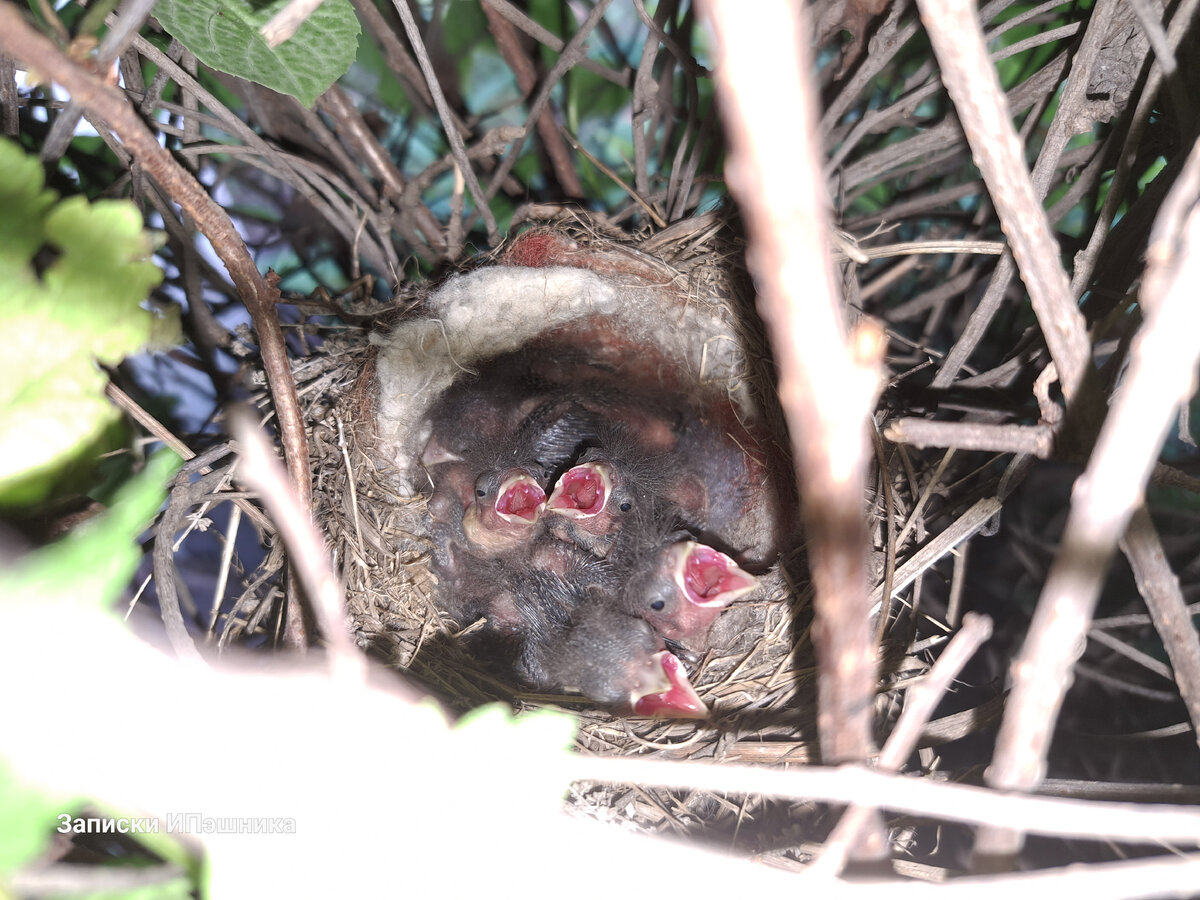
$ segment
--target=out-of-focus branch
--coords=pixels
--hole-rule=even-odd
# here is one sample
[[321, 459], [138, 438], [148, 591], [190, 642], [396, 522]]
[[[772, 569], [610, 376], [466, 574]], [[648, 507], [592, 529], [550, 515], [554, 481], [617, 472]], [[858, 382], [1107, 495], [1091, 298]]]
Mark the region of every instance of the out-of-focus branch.
[[278, 12], [258, 30], [270, 47], [274, 48], [291, 38], [303, 23], [309, 17], [323, 4], [324, 0], [290, 0], [285, 7]]
[[[100, 43], [91, 62], [96, 71], [100, 71], [109, 67], [124, 51], [132, 39], [139, 31], [151, 13], [156, 0], [126, 0], [121, 4], [118, 14], [108, 17], [108, 29]], [[82, 105], [73, 98], [68, 105], [56, 116], [41, 150], [41, 158], [48, 163], [57, 162], [65, 151], [76, 130], [83, 113]]]
[[[514, 74], [522, 94], [528, 98], [533, 92], [537, 82], [534, 66], [521, 45], [516, 28], [490, 4], [485, 2], [482, 7], [499, 51]], [[556, 125], [552, 111], [549, 107], [544, 107], [538, 116], [536, 123], [537, 132], [553, 168], [556, 177], [565, 194], [570, 197], [583, 198], [584, 192], [565, 142]]]
[[394, 0], [394, 5], [413, 48], [433, 101], [461, 174], [487, 229], [489, 239], [493, 244], [499, 241], [499, 233], [495, 218], [467, 156], [462, 137], [455, 125], [455, 120], [423, 43], [415, 19], [405, 0]]
[[726, 179], [745, 216], [750, 240], [747, 257], [759, 290], [759, 310], [767, 325], [780, 373], [780, 399], [789, 424], [794, 448], [815, 590], [814, 643], [819, 662], [818, 721], [822, 750], [827, 763], [863, 759], [871, 752], [874, 667], [867, 600], [866, 532], [863, 505], [868, 420], [876, 395], [882, 336], [877, 329], [860, 327], [849, 341], [830, 262], [828, 213], [815, 136], [816, 101], [810, 78], [812, 64], [796, 5], [783, 0], [755, 4], [751, 10], [729, 0], [708, 0], [704, 5], [718, 38], [717, 86], [730, 146]]
[[355, 646], [346, 625], [347, 617], [344, 593], [321, 535], [303, 509], [300, 499], [287, 481], [273, 448], [248, 410], [236, 408], [231, 415], [232, 429], [243, 464], [238, 470], [237, 478], [257, 492], [272, 515], [289, 551], [294, 571], [302, 582], [326, 642], [331, 672], [355, 682], [366, 684], [366, 659]]
[[[1146, 319], [1134, 341], [1127, 378], [1115, 399], [1086, 470], [1075, 484], [1071, 509], [1060, 548], [1041, 595], [1024, 647], [1012, 668], [1013, 688], [987, 781], [1001, 789], [1029, 790], [1041, 780], [1056, 719], [1071, 678], [1071, 668], [1081, 651], [1111, 555], [1135, 512], [1178, 404], [1190, 396], [1195, 369], [1200, 357], [1200, 305], [1195, 303], [1194, 288], [1200, 279], [1200, 144], [1194, 146], [1179, 180], [1166, 199], [1153, 232], [1140, 296]], [[1021, 833], [988, 829], [981, 832], [976, 848], [981, 857], [1006, 857], [1021, 848]]]

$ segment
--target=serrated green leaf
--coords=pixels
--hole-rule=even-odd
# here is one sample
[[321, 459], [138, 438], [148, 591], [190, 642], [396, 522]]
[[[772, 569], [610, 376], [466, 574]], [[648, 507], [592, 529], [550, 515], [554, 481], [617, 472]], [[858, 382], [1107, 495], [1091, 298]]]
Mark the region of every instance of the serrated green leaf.
[[259, 28], [287, 4], [288, 0], [272, 0], [266, 3], [243, 0], [159, 0], [153, 13], [168, 32], [211, 68], [250, 80], [295, 97], [309, 108], [334, 81], [348, 70], [356, 55], [360, 26], [349, 0], [327, 0], [307, 19], [290, 39], [277, 47], [271, 49], [259, 33]]
[[152, 457], [143, 471], [126, 483], [117, 493], [109, 510], [56, 542], [22, 557], [0, 577], [0, 597], [7, 601], [49, 603], [60, 601], [106, 605], [112, 602], [128, 585], [142, 555], [136, 540], [148, 525], [165, 497], [165, 485], [180, 464], [179, 456], [163, 449]]
[[[160, 345], [177, 339], [178, 319], [167, 321], [139, 306], [163, 275], [148, 258], [152, 248], [137, 210], [129, 201], [101, 201], [91, 205], [81, 196], [57, 202], [57, 194], [44, 188], [41, 164], [12, 143], [0, 140], [0, 285], [0, 313], [12, 334], [0, 366], [0, 505], [13, 506], [40, 501], [51, 491], [55, 476], [91, 447], [118, 418], [117, 410], [104, 398], [105, 377], [96, 362], [113, 365], [150, 344]], [[34, 260], [39, 253], [43, 271], [35, 271]]]

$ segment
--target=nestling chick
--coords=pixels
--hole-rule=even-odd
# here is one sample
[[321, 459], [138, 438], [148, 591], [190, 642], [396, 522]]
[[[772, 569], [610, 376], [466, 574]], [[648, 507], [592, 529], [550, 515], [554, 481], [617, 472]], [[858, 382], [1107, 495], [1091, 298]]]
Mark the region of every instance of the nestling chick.
[[525, 469], [514, 467], [500, 471], [486, 472], [475, 481], [474, 498], [463, 513], [462, 528], [467, 547], [474, 555], [486, 558], [518, 550], [527, 545], [534, 535], [545, 505], [546, 495], [537, 480]]
[[[577, 453], [578, 448], [592, 433], [594, 416], [568, 399], [556, 398], [538, 402], [508, 435], [482, 434], [474, 445], [459, 440], [453, 461], [441, 465], [435, 477], [435, 485], [448, 478], [457, 480], [462, 467], [475, 470], [477, 475], [462, 518], [462, 532], [466, 547], [472, 554], [486, 558], [521, 550], [536, 533], [546, 497], [542, 485], [550, 473], [563, 465]], [[426, 449], [428, 456], [439, 436], [435, 433]], [[460, 430], [470, 431], [470, 423], [461, 423]], [[440, 454], [444, 447], [439, 442], [435, 448]]]
[[663, 505], [659, 495], [667, 481], [669, 457], [640, 446], [622, 427], [610, 426], [601, 430], [598, 446], [588, 449], [574, 466], [560, 476], [547, 502], [547, 525], [556, 536], [602, 557], [607, 556], [616, 541], [620, 530], [631, 517], [652, 515], [655, 507]]
[[572, 625], [536, 651], [542, 686], [577, 691], [591, 699], [637, 715], [701, 718], [707, 715], [707, 709], [688, 681], [680, 660], [663, 648], [662, 642], [646, 622], [623, 613], [610, 602], [597, 598], [579, 602]]
[[756, 579], [740, 568], [731, 557], [693, 540], [677, 540], [641, 557], [636, 563], [623, 592], [623, 605], [628, 612], [642, 617], [664, 638], [692, 649], [704, 646], [710, 626], [732, 601], [749, 593], [757, 587]]

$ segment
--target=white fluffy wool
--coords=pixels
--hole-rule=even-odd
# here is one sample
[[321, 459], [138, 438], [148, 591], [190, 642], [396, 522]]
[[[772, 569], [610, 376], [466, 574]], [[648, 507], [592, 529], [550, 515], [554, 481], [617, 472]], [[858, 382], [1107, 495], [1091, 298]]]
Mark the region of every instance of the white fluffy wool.
[[497, 265], [453, 277], [427, 299], [422, 316], [398, 323], [389, 333], [372, 336], [379, 349], [376, 365], [379, 393], [375, 407], [379, 449], [396, 464], [400, 480], [398, 491], [410, 495], [422, 486], [416, 479], [419, 455], [429, 437], [427, 415], [431, 406], [458, 377], [471, 371], [477, 362], [517, 349], [544, 332], [599, 315], [613, 318], [624, 332], [674, 358], [691, 383], [716, 386], [731, 397], [747, 416], [753, 417], [752, 402], [743, 380], [744, 355], [723, 308], [691, 300], [671, 287], [610, 278], [586, 269], [567, 267], [528, 268]]

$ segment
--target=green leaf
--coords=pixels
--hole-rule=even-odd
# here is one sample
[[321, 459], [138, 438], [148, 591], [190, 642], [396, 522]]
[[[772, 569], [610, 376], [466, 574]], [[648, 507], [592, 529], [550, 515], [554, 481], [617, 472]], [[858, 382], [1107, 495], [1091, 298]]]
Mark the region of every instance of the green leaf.
[[96, 362], [112, 365], [150, 345], [177, 341], [178, 320], [161, 318], [140, 306], [163, 275], [149, 258], [151, 245], [136, 207], [127, 201], [101, 201], [91, 205], [81, 196], [58, 202], [56, 193], [44, 188], [41, 164], [10, 141], [0, 141], [0, 285], [0, 314], [11, 332], [0, 366], [0, 505], [13, 506], [41, 501], [52, 491], [56, 476], [81, 457], [120, 416], [104, 395], [106, 377]]
[[334, 81], [348, 70], [355, 58], [360, 27], [349, 0], [326, 0], [301, 26], [289, 41], [271, 49], [259, 33], [259, 28], [287, 4], [288, 0], [271, 0], [265, 3], [248, 0], [159, 0], [153, 13], [168, 32], [211, 68], [259, 83], [279, 92], [293, 95], [309, 108]]
[[[146, 468], [119, 490], [109, 511], [51, 545], [24, 556], [0, 575], [0, 604], [37, 604], [40, 608], [57, 601], [107, 606], [127, 587], [141, 557], [136, 540], [149, 524], [165, 495], [165, 484], [180, 463], [177, 454], [162, 450], [148, 461]], [[0, 758], [0, 876], [34, 859], [47, 845], [58, 816], [78, 808], [82, 799], [57, 797], [27, 785]]]
[[53, 544], [27, 554], [0, 576], [0, 596], [4, 601], [49, 603], [62, 601], [108, 605], [127, 587], [142, 556], [136, 539], [146, 528], [165, 497], [165, 485], [179, 465], [179, 456], [163, 449], [151, 458], [144, 470], [124, 485], [117, 493], [110, 509]]
[[65, 802], [61, 799], [23, 782], [4, 760], [0, 758], [0, 877], [39, 856], [50, 842], [57, 817], [75, 806], [77, 801]]

